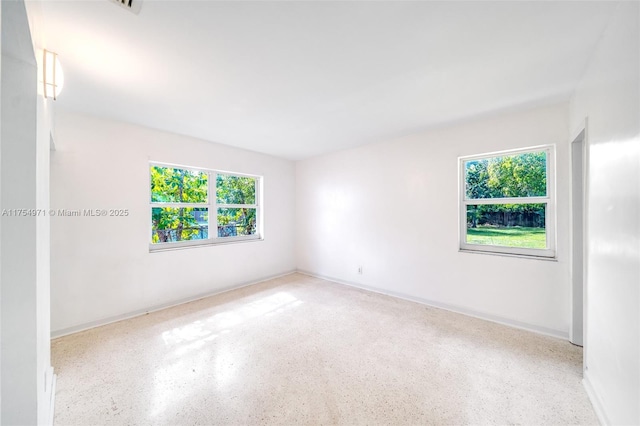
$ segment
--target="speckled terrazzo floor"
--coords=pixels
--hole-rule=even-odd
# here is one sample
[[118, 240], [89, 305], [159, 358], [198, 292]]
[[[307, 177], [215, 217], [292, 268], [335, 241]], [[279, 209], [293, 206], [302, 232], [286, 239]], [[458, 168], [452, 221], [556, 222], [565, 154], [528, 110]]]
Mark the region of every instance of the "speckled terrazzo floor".
[[58, 375], [56, 398], [55, 425], [73, 425], [352, 424], [597, 424], [597, 420], [581, 384], [581, 349], [563, 341], [402, 300], [359, 290], [299, 274], [295, 274], [52, 341], [53, 364]]

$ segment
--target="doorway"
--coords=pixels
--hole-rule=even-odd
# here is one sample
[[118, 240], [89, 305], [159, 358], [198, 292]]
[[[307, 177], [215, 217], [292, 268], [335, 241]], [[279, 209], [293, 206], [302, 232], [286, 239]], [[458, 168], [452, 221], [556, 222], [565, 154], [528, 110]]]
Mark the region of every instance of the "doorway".
[[583, 129], [571, 144], [571, 221], [572, 225], [571, 233], [571, 324], [569, 337], [572, 344], [584, 346], [584, 320], [585, 292], [584, 274], [585, 250], [584, 244], [585, 206], [585, 147], [585, 129]]

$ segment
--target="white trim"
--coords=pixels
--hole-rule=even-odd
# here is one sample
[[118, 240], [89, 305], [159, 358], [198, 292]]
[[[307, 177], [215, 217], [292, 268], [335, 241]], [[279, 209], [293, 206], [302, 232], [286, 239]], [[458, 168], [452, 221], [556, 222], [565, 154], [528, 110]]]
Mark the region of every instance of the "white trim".
[[253, 241], [261, 241], [265, 240], [261, 236], [256, 234], [257, 235], [245, 235], [230, 237], [220, 237], [205, 239], [192, 240], [164, 243], [149, 243], [149, 253], [164, 251], [190, 248], [204, 246], [212, 246], [244, 242]]
[[297, 272], [304, 275], [321, 279], [371, 292], [385, 295], [400, 299], [406, 300], [468, 316], [535, 333], [561, 339], [568, 341], [568, 332], [552, 329], [545, 327], [518, 321], [503, 317], [485, 313], [454, 305], [446, 304], [435, 301], [412, 296], [402, 293], [383, 290], [378, 288], [322, 275], [303, 270], [298, 269]]
[[557, 257], [550, 257], [537, 255], [523, 254], [509, 253], [499, 252], [493, 252], [485, 250], [481, 250], [467, 249], [460, 248], [458, 251], [461, 253], [468, 253], [486, 255], [517, 258], [526, 259], [539, 260], [551, 262], [558, 262]]
[[589, 284], [588, 286], [589, 276], [588, 270], [589, 262], [589, 226], [589, 204], [590, 196], [589, 185], [590, 163], [589, 134], [589, 119], [587, 115], [584, 120], [584, 139], [583, 143], [584, 147], [583, 156], [583, 203], [584, 207], [583, 214], [583, 306], [583, 366], [587, 367], [588, 345], [588, 324], [589, 320], [588, 303], [589, 291], [588, 293]]
[[296, 273], [296, 270], [291, 270], [286, 272], [264, 277], [244, 283], [229, 286], [210, 292], [208, 292], [166, 303], [153, 306], [145, 309], [141, 309], [118, 315], [107, 317], [59, 330], [51, 330], [51, 339], [59, 338], [68, 335], [121, 321], [133, 318], [199, 300], [220, 294], [257, 284], [266, 281], [290, 275]]
[[544, 196], [526, 197], [516, 197], [494, 198], [472, 199], [466, 198], [466, 194], [464, 200], [466, 205], [475, 205], [498, 204], [541, 204], [549, 202], [549, 197]]
[[536, 146], [521, 148], [510, 149], [479, 154], [469, 155], [457, 157], [461, 160], [480, 159], [487, 159], [499, 156], [507, 156], [511, 154], [514, 155], [526, 153], [538, 152], [549, 148], [555, 146], [552, 144], [545, 144]]
[[588, 118], [586, 116], [585, 119], [581, 121], [579, 125], [575, 128], [574, 129], [571, 134], [571, 138], [569, 140], [569, 144], [570, 144], [578, 138], [583, 131], [587, 132], [586, 131]]
[[211, 206], [211, 210], [209, 210], [209, 214], [207, 222], [207, 236], [210, 238], [218, 238], [218, 178], [217, 174], [215, 178], [215, 184], [211, 178], [211, 172], [209, 172], [209, 179], [207, 182], [208, 199]]
[[[586, 240], [584, 238], [584, 231], [586, 219], [585, 214], [585, 192], [584, 187], [586, 174], [585, 165], [586, 139], [585, 141], [586, 129], [582, 128], [575, 138], [569, 141], [568, 145], [570, 157], [569, 164], [569, 185], [570, 189], [569, 222], [569, 229], [570, 289], [570, 341], [574, 344], [584, 347], [584, 316], [585, 268], [584, 266], [586, 262], [585, 253]], [[576, 319], [574, 307], [576, 299], [576, 286], [577, 282], [574, 266], [576, 262], [577, 253], [575, 250], [575, 242], [576, 234], [574, 225], [577, 214], [581, 216], [582, 228], [578, 231], [582, 239], [580, 254], [578, 258], [582, 260], [582, 267], [579, 272], [582, 276], [580, 282], [581, 286], [580, 293], [582, 318]], [[577, 166], [581, 169], [579, 179], [580, 189], [580, 204], [576, 205], [576, 183], [575, 174]], [[574, 145], [579, 144], [580, 157], [578, 165], [574, 156]], [[577, 323], [581, 331], [580, 335], [575, 335]]]
[[256, 199], [256, 203], [260, 203], [260, 208], [256, 212], [256, 226], [258, 226], [259, 233], [261, 238], [263, 239], [265, 238], [264, 217], [264, 201], [263, 197], [264, 181], [264, 177], [262, 177], [256, 181], [256, 191], [255, 195]]
[[611, 424], [608, 419], [605, 412], [602, 402], [591, 382], [590, 377], [587, 370], [585, 370], [582, 382], [583, 386], [597, 416], [598, 420], [602, 426], [607, 426]]
[[218, 174], [232, 175], [235, 176], [247, 177], [260, 178], [260, 175], [236, 172], [221, 170], [204, 167], [195, 166], [165, 162], [150, 160], [148, 160], [149, 166], [156, 166], [165, 167], [186, 169], [205, 172], [214, 172]]
[[209, 209], [210, 207], [209, 203], [190, 203], [168, 202], [151, 202], [152, 208], [196, 208]]
[[[557, 245], [556, 173], [555, 144], [537, 146], [475, 155], [470, 155], [458, 157], [458, 178], [459, 204], [458, 219], [459, 223], [458, 236], [460, 250], [475, 253], [486, 252], [498, 254], [525, 256], [532, 258], [546, 258], [557, 259], [556, 249]], [[493, 158], [503, 156], [512, 156], [526, 153], [541, 152], [546, 152], [546, 196], [487, 198], [478, 199], [468, 198], [466, 194], [465, 162]], [[494, 205], [496, 204], [545, 204], [545, 220], [546, 248], [542, 249], [502, 246], [466, 243], [467, 232], [467, 205]]]

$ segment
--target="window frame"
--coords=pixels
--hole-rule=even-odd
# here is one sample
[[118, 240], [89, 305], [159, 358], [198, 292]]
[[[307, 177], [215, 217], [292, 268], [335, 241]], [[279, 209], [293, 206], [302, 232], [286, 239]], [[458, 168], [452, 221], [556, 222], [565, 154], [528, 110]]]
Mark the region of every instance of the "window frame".
[[[153, 226], [152, 209], [165, 207], [182, 208], [207, 208], [209, 213], [208, 228], [208, 234], [209, 238], [174, 242], [156, 243], [149, 242], [149, 250], [151, 252], [195, 247], [227, 244], [250, 241], [260, 241], [264, 239], [263, 232], [262, 207], [263, 176], [235, 172], [169, 163], [149, 161], [147, 171], [149, 180], [148, 189], [149, 211], [149, 241], [153, 238]], [[207, 173], [207, 203], [156, 202], [152, 202], [151, 177], [151, 170], [154, 166], [201, 172]], [[256, 231], [254, 235], [244, 235], [225, 237], [218, 237], [218, 221], [217, 214], [218, 208], [244, 208], [256, 208]], [[255, 204], [222, 204], [217, 202], [217, 178], [218, 174], [230, 176], [246, 177], [255, 179]]]
[[[465, 252], [483, 253], [510, 256], [526, 257], [550, 260], [555, 259], [557, 255], [556, 248], [556, 179], [555, 144], [537, 146], [499, 151], [458, 157], [459, 179], [459, 250]], [[516, 204], [536, 204], [538, 203], [546, 204], [545, 225], [547, 247], [542, 249], [488, 245], [467, 243], [467, 205]], [[546, 196], [487, 198], [479, 199], [467, 198], [466, 189], [466, 175], [465, 163], [469, 161], [486, 159], [530, 153], [541, 152], [546, 152]]]

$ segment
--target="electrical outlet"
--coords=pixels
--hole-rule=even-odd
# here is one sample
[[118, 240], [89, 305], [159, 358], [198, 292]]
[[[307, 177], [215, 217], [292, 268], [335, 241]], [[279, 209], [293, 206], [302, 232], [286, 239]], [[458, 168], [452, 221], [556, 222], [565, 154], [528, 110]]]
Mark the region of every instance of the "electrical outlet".
[[358, 268], [358, 274], [363, 274], [363, 268], [364, 267], [360, 266]]

